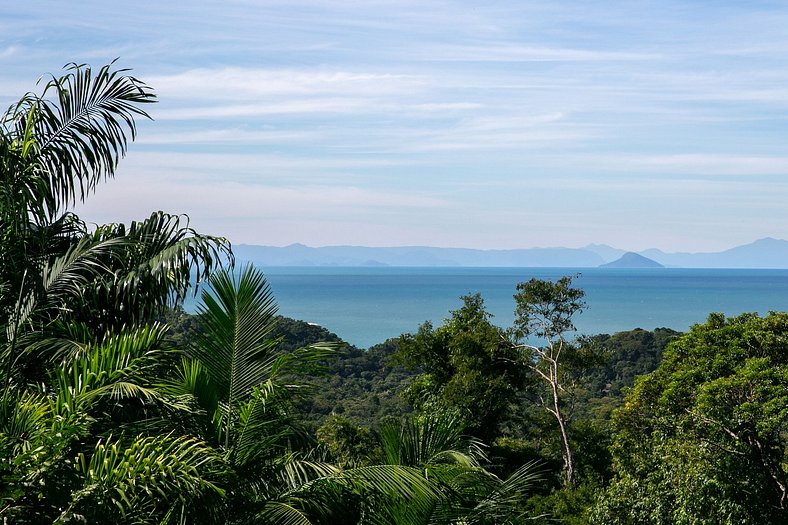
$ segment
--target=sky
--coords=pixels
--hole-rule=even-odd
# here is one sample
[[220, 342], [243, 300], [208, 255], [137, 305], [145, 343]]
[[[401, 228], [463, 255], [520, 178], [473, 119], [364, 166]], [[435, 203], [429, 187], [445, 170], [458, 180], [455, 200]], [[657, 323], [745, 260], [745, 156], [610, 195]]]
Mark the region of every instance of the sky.
[[780, 1], [500, 1], [364, 0], [84, 1], [5, 2], [0, 9], [0, 103], [4, 108], [30, 90], [44, 73], [59, 75], [68, 62], [88, 63], [97, 68], [115, 59], [154, 89], [158, 98], [116, 175], [76, 210], [86, 220], [98, 223], [140, 220], [155, 210], [187, 214], [197, 231], [225, 236], [235, 243], [392, 246], [421, 245], [496, 249], [607, 244], [626, 250], [717, 251], [765, 237], [788, 238], [788, 3]]

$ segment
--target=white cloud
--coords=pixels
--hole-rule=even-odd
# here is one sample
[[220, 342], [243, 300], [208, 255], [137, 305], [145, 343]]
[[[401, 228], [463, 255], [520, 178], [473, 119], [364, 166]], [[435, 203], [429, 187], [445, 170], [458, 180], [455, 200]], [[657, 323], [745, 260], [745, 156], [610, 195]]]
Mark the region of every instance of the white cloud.
[[308, 114], [326, 114], [337, 113], [342, 114], [368, 112], [377, 106], [373, 100], [342, 98], [330, 98], [327, 99], [291, 100], [272, 103], [230, 105], [221, 105], [172, 109], [165, 109], [151, 112], [157, 120], [186, 120], [209, 119], [246, 118], [273, 115]]
[[162, 98], [224, 100], [253, 100], [261, 97], [284, 96], [289, 97], [339, 95], [346, 97], [394, 95], [411, 92], [421, 86], [425, 80], [415, 76], [386, 73], [356, 72], [316, 68], [311, 70], [267, 69], [229, 67], [217, 69], [193, 69], [172, 75], [153, 76], [145, 80], [155, 88]]
[[623, 155], [614, 157], [594, 156], [589, 159], [597, 169], [605, 169], [618, 171], [651, 172], [714, 175], [778, 175], [783, 176], [788, 175], [788, 156], [765, 156], [721, 154], [695, 154], [651, 155], [646, 154], [638, 156], [630, 155]]
[[237, 128], [231, 129], [215, 129], [161, 133], [162, 132], [145, 133], [137, 138], [136, 143], [140, 145], [166, 145], [203, 144], [271, 144], [301, 142], [312, 142], [322, 139], [326, 136], [318, 131], [300, 130], [289, 131], [277, 130], [267, 130], [253, 131]]
[[[0, 49], [0, 98], [11, 101], [32, 88], [38, 76], [71, 60], [103, 62], [118, 56], [159, 93], [160, 104], [147, 108], [158, 121], [140, 125], [140, 141], [122, 164], [119, 179], [103, 188], [88, 205], [112, 218], [152, 206], [192, 213], [222, 230], [252, 235], [261, 216], [291, 241], [300, 241], [298, 228], [311, 228], [340, 242], [343, 227], [348, 237], [374, 239], [387, 234], [405, 243], [409, 234], [428, 244], [512, 244], [527, 229], [529, 243], [548, 245], [583, 236], [620, 231], [627, 213], [649, 210], [627, 235], [669, 236], [678, 222], [693, 223], [686, 231], [757, 231], [756, 223], [779, 224], [785, 214], [774, 204], [788, 197], [785, 140], [788, 127], [787, 9], [778, 3], [736, 4], [669, 2], [626, 3], [530, 0], [497, 2], [389, 0], [293, 0], [166, 3], [146, 1], [117, 24], [117, 6], [96, 0], [69, 4], [45, 1], [9, 6]], [[514, 212], [529, 198], [527, 214]]]
[[444, 198], [407, 192], [382, 191], [354, 186], [324, 185], [274, 185], [262, 183], [245, 183], [204, 180], [199, 182], [185, 181], [177, 177], [169, 178], [159, 173], [154, 176], [135, 174], [106, 184], [84, 204], [77, 207], [77, 213], [86, 220], [93, 222], [128, 221], [140, 219], [156, 209], [174, 213], [187, 213], [195, 223], [209, 232], [226, 234], [226, 224], [236, 221], [248, 224], [258, 224], [261, 229], [272, 223], [290, 222], [290, 229], [310, 221], [347, 221], [360, 223], [371, 221], [382, 214], [431, 212], [450, 205]]
[[18, 46], [12, 45], [0, 48], [0, 59], [6, 59], [18, 54], [20, 50]]
[[274, 154], [196, 153], [191, 152], [161, 153], [134, 151], [122, 163], [119, 170], [119, 178], [135, 178], [146, 173], [158, 173], [157, 177], [178, 177], [180, 184], [208, 179], [228, 181], [232, 180], [281, 181], [286, 176], [310, 176], [315, 178], [322, 174], [337, 172], [408, 165], [412, 161], [385, 157], [362, 158], [352, 157], [344, 158], [287, 156]]
[[480, 45], [456, 45], [428, 48], [423, 55], [424, 60], [438, 60], [472, 62], [578, 62], [640, 61], [660, 59], [661, 55], [654, 53], [643, 53], [620, 51], [608, 51], [589, 49], [579, 49], [524, 45], [516, 43], [493, 42]]

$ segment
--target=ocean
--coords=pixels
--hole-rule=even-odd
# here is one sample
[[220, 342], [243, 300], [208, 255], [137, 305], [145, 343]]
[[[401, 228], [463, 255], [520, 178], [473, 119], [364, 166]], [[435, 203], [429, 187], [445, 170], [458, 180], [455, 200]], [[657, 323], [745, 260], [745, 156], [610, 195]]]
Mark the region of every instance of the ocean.
[[497, 326], [510, 327], [513, 321], [515, 284], [534, 278], [551, 279], [578, 274], [573, 284], [586, 292], [587, 309], [576, 319], [577, 332], [587, 334], [609, 333], [637, 328], [651, 329], [665, 327], [683, 331], [693, 324], [704, 322], [710, 312], [721, 312], [730, 315], [754, 311], [764, 314], [771, 310], [788, 310], [788, 270], [692, 269], [502, 268], [307, 267], [262, 267], [267, 276], [282, 315], [321, 325], [357, 347], [365, 348], [406, 332], [415, 332], [421, 323], [428, 320], [437, 326], [462, 304], [460, 296], [480, 292]]

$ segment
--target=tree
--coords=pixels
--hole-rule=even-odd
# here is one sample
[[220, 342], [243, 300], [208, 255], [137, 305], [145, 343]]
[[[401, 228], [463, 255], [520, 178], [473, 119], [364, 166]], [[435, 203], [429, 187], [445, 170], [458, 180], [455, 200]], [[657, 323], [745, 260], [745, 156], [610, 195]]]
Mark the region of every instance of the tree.
[[99, 183], [114, 176], [118, 162], [136, 133], [135, 118], [147, 117], [141, 106], [156, 100], [148, 86], [111, 65], [98, 69], [72, 64], [64, 75], [47, 81], [41, 95], [27, 94], [0, 116], [0, 410], [0, 517], [16, 522], [49, 523], [73, 520], [131, 522], [172, 519], [172, 509], [188, 507], [193, 498], [221, 491], [209, 481], [217, 459], [199, 440], [177, 434], [155, 437], [159, 415], [178, 406], [177, 400], [166, 399], [156, 386], [174, 354], [164, 341], [165, 329], [147, 323], [165, 304], [177, 303], [189, 290], [192, 277], [205, 278], [231, 254], [227, 240], [196, 234], [182, 218], [159, 212], [129, 226], [114, 224], [89, 229], [70, 209], [93, 192]]
[[447, 523], [484, 525], [521, 523], [525, 517], [523, 500], [542, 478], [537, 464], [533, 461], [522, 465], [505, 479], [501, 479], [484, 468], [486, 457], [483, 443], [478, 439], [465, 435], [466, 423], [457, 412], [447, 411], [442, 413], [426, 414], [401, 421], [389, 421], [381, 430], [380, 436], [384, 464], [399, 465], [417, 469], [434, 484], [439, 497], [428, 500], [417, 506], [406, 500], [387, 502], [378, 511], [385, 516], [384, 522], [410, 524]]
[[[566, 339], [566, 334], [575, 330], [573, 316], [582, 311], [585, 305], [583, 300], [584, 292], [580, 289], [571, 287], [572, 277], [565, 276], [555, 282], [533, 279], [517, 285], [514, 336], [519, 343], [516, 348], [527, 350], [526, 354], [522, 360], [547, 387], [548, 396], [539, 398], [546, 411], [554, 417], [559, 427], [562, 449], [564, 480], [566, 485], [571, 486], [575, 480], [575, 466], [567, 426], [567, 418], [564, 412], [562, 397], [564, 391], [565, 363], [577, 349]], [[535, 338], [545, 344], [530, 344], [531, 338]]]
[[483, 300], [479, 294], [462, 297], [463, 307], [450, 313], [451, 317], [439, 328], [434, 329], [430, 323], [423, 324], [415, 335], [408, 334], [401, 336], [397, 357], [407, 366], [423, 372], [413, 381], [406, 395], [416, 408], [428, 410], [460, 410], [469, 423], [468, 432], [489, 442], [498, 435], [501, 424], [508, 418], [516, 393], [526, 387], [526, 375], [519, 355], [509, 342], [504, 331], [490, 323], [491, 315], [485, 310]]
[[[135, 118], [147, 116], [139, 106], [154, 99], [146, 85], [109, 65], [94, 73], [88, 66], [71, 65], [64, 76], [47, 82], [42, 96], [27, 95], [0, 118], [0, 369], [0, 519], [16, 523], [273, 523], [302, 524], [361, 523], [511, 523], [520, 517], [519, 498], [534, 480], [528, 466], [502, 481], [480, 468], [462, 431], [464, 419], [425, 419], [404, 424], [385, 448], [387, 461], [345, 468], [329, 463], [300, 431], [289, 404], [294, 394], [302, 391], [301, 376], [321, 369], [335, 348], [325, 343], [283, 350], [274, 334], [276, 308], [263, 275], [249, 266], [234, 274], [223, 261], [233, 262], [228, 241], [196, 233], [183, 218], [158, 212], [132, 225], [112, 224], [89, 228], [69, 210], [113, 173], [135, 131]], [[513, 350], [508, 345], [487, 347], [473, 332], [479, 326], [483, 340], [502, 335], [488, 323], [480, 299], [458, 314], [457, 341], [462, 346], [457, 362], [479, 363], [506, 375], [505, 365]], [[210, 280], [189, 349], [174, 348], [166, 338], [167, 327], [151, 322], [168, 305], [177, 305], [189, 290], [193, 277]], [[437, 509], [451, 510], [444, 515], [431, 513]]]
[[97, 342], [70, 342], [71, 350], [57, 365], [45, 366], [44, 384], [12, 387], [0, 400], [0, 517], [23, 523], [59, 523], [74, 520], [124, 522], [165, 517], [173, 508], [188, 507], [197, 498], [222, 492], [210, 479], [221, 466], [218, 458], [199, 440], [175, 433], [153, 415], [167, 413], [177, 406], [176, 400], [169, 399], [156, 387], [163, 379], [157, 372], [171, 360], [174, 352], [164, 344], [165, 328], [161, 326], [146, 326], [109, 335]]
[[613, 468], [616, 475], [596, 510], [596, 522], [601, 524], [658, 523], [697, 524], [775, 524], [788, 522], [786, 454], [788, 437], [788, 313], [771, 313], [764, 317], [749, 313], [726, 319], [722, 314], [711, 314], [705, 324], [693, 326], [689, 332], [669, 345], [658, 369], [637, 382], [614, 417]]
[[351, 420], [338, 415], [332, 415], [327, 418], [325, 423], [317, 430], [317, 436], [318, 442], [327, 448], [332, 458], [341, 466], [352, 466], [360, 464], [367, 464], [371, 461], [376, 444], [372, 433], [368, 428], [354, 424]]
[[[484, 468], [486, 458], [482, 442], [465, 434], [466, 424], [457, 412], [449, 411], [397, 420], [392, 418], [383, 423], [378, 434], [378, 447], [358, 466], [311, 481], [308, 485], [312, 506], [323, 510], [316, 516], [312, 514], [313, 523], [337, 523], [423, 525], [453, 524], [484, 525], [522, 523], [525, 516], [523, 500], [541, 479], [541, 473], [533, 462], [521, 466], [505, 479], [501, 479]], [[302, 500], [306, 493], [297, 491], [292, 494]], [[341, 421], [333, 420], [331, 424], [338, 423], [347, 428]]]
[[[126, 153], [128, 139], [136, 136], [135, 118], [148, 116], [140, 107], [156, 100], [150, 88], [137, 79], [107, 65], [95, 72], [90, 67], [70, 64], [65, 75], [47, 81], [41, 95], [27, 94], [0, 116], [0, 298], [4, 340], [1, 355], [6, 380], [34, 379], [38, 363], [54, 356], [30, 353], [32, 338], [63, 337], [74, 324], [83, 324], [98, 336], [113, 329], [148, 320], [165, 305], [180, 301], [189, 289], [193, 274], [202, 280], [222, 261], [232, 257], [227, 240], [196, 233], [183, 218], [159, 212], [129, 226], [114, 224], [99, 226], [92, 231], [69, 209], [92, 193], [101, 181], [113, 177], [120, 158]], [[20, 352], [20, 337], [25, 334], [27, 352]], [[37, 345], [36, 352], [45, 352], [49, 345]]]

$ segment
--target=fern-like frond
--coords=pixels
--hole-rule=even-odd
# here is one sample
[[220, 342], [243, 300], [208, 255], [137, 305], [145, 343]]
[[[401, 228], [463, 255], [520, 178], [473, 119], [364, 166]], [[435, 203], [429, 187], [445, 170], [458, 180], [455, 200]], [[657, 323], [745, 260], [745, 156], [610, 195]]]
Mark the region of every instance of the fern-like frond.
[[123, 69], [113, 69], [114, 64], [105, 65], [97, 71], [86, 65], [68, 64], [65, 75], [51, 78], [45, 85], [41, 97], [30, 95], [21, 101], [19, 106], [9, 113], [17, 116], [16, 129], [19, 136], [28, 126], [28, 119], [33, 119], [33, 135], [36, 140], [36, 160], [47, 182], [45, 200], [50, 216], [54, 217], [66, 207], [86, 197], [100, 181], [114, 176], [119, 159], [125, 155], [129, 139], [134, 140], [136, 133], [136, 117], [148, 118], [148, 114], [139, 106], [156, 101], [150, 88]]
[[196, 439], [170, 435], [153, 437], [141, 437], [128, 444], [112, 438], [99, 442], [90, 453], [80, 453], [77, 459], [77, 470], [82, 477], [82, 488], [73, 493], [70, 505], [60, 516], [59, 522], [65, 522], [75, 516], [91, 516], [103, 522], [122, 520], [129, 522], [136, 519], [164, 516], [173, 504], [196, 497], [206, 492], [221, 494], [225, 492], [210, 479], [225, 468], [221, 459], [210, 447]]
[[198, 306], [200, 329], [189, 352], [202, 362], [212, 381], [216, 384], [221, 397], [232, 405], [249, 398], [255, 388], [271, 377], [273, 367], [279, 356], [276, 350], [278, 343], [271, 335], [275, 326], [277, 307], [264, 275], [252, 266], [246, 266], [238, 275], [223, 269], [211, 278], [209, 288], [202, 293], [202, 304]]

